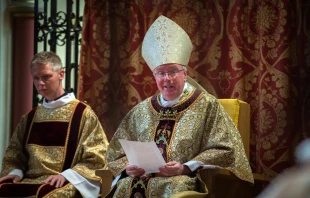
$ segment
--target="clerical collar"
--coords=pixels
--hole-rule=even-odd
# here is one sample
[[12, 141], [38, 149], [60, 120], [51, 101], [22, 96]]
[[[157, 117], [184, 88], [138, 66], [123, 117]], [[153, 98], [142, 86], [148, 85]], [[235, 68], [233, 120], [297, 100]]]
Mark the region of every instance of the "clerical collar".
[[75, 97], [73, 93], [66, 93], [64, 94], [58, 98], [54, 100], [46, 102], [48, 101], [45, 98], [43, 101], [43, 106], [47, 108], [56, 108], [64, 105], [75, 99]]
[[164, 99], [162, 94], [160, 94], [160, 101], [162, 106], [167, 107], [171, 107], [179, 102], [180, 99], [182, 95], [187, 89], [188, 85], [187, 87], [187, 83], [186, 82], [183, 90], [183, 91], [176, 99], [168, 101]]
[[50, 101], [45, 98], [44, 99], [46, 103], [48, 103], [52, 101], [55, 101], [68, 94], [66, 91], [65, 93], [60, 96], [57, 98], [53, 100], [50, 100]]

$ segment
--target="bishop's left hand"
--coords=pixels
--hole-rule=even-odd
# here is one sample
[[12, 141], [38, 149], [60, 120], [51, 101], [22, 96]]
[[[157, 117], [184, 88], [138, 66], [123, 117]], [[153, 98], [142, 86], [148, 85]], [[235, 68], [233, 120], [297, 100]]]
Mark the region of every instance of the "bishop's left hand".
[[192, 173], [188, 166], [181, 164], [180, 163], [175, 161], [170, 161], [172, 162], [169, 162], [164, 166], [158, 169], [161, 172], [157, 173], [158, 176], [167, 177], [181, 175], [190, 175]]

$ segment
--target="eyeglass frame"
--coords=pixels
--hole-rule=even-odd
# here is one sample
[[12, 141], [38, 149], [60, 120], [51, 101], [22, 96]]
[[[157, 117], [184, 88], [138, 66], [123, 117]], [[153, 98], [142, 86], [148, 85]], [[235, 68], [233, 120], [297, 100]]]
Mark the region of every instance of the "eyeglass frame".
[[[185, 71], [184, 72], [187, 70], [186, 66], [183, 66], [182, 64], [182, 69], [178, 70], [173, 70], [165, 72], [161, 72], [153, 73], [154, 76], [160, 79], [164, 79], [167, 75], [167, 73], [169, 77], [172, 78], [176, 78], [181, 71]], [[161, 75], [163, 76], [158, 76]], [[159, 74], [160, 73], [162, 74]], [[171, 76], [172, 75], [174, 76]]]

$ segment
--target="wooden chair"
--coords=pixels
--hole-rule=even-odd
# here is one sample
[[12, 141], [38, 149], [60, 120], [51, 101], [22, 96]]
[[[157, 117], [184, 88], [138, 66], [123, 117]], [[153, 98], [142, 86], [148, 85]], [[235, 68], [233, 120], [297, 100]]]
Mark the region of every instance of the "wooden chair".
[[[252, 173], [256, 184], [253, 185], [239, 179], [234, 175], [230, 171], [222, 169], [204, 169], [200, 171], [201, 178], [205, 183], [209, 191], [208, 197], [213, 198], [249, 198], [254, 197], [259, 194], [263, 187], [266, 182], [270, 181], [269, 177], [259, 174]], [[246, 155], [249, 160], [250, 148], [250, 105], [240, 100], [236, 99], [219, 99], [219, 101], [230, 116], [238, 129], [240, 133], [243, 142]], [[103, 198], [109, 193], [111, 185], [113, 179], [113, 175], [109, 171], [97, 170], [96, 175], [102, 178], [102, 187], [101, 192]]]

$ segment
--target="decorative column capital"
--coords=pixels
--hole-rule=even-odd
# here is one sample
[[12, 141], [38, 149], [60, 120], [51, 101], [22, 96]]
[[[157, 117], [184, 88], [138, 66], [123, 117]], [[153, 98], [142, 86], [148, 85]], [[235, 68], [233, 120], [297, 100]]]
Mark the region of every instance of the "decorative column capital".
[[8, 9], [14, 16], [30, 17], [34, 17], [34, 0], [13, 0], [9, 6]]

